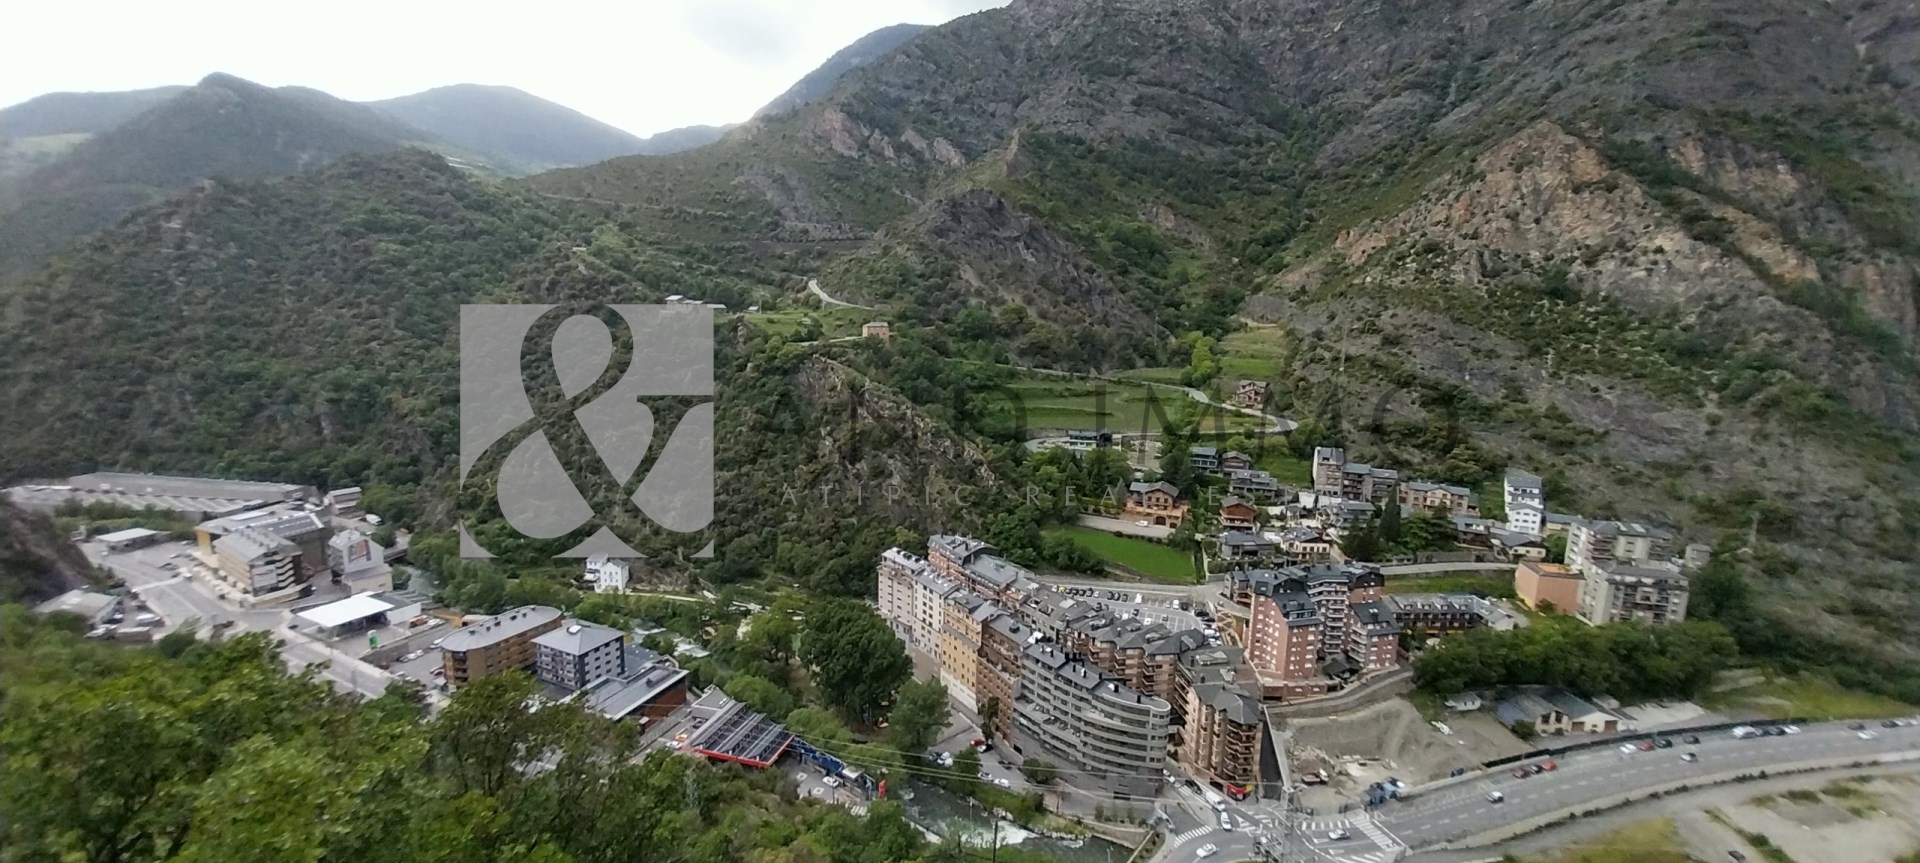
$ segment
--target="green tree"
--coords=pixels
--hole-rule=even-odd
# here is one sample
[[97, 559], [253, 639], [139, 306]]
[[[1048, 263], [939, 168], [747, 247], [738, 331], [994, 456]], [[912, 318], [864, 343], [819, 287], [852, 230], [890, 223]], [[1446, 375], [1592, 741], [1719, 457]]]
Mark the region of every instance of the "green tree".
[[803, 663], [812, 671], [822, 701], [850, 716], [869, 722], [886, 709], [903, 683], [911, 678], [912, 666], [903, 646], [886, 623], [866, 605], [848, 600], [826, 600], [815, 604], [808, 615], [809, 628], [801, 637], [799, 655]]
[[1381, 510], [1377, 532], [1380, 542], [1388, 546], [1395, 546], [1400, 545], [1403, 538], [1402, 531], [1403, 514], [1397, 502], [1389, 500]]
[[947, 689], [936, 677], [930, 677], [924, 680], [908, 682], [900, 688], [889, 716], [887, 734], [890, 743], [904, 754], [913, 755], [923, 751], [942, 736], [951, 715], [951, 706]]
[[1342, 553], [1350, 560], [1361, 561], [1372, 561], [1380, 557], [1381, 545], [1378, 534], [1371, 523], [1356, 524], [1342, 537], [1340, 545]]
[[1041, 785], [1051, 784], [1058, 776], [1059, 772], [1058, 767], [1051, 762], [1042, 758], [1028, 758], [1021, 765], [1021, 772], [1033, 783]]
[[1563, 534], [1556, 534], [1548, 537], [1544, 541], [1547, 551], [1546, 561], [1550, 563], [1564, 564], [1566, 555], [1567, 537]]
[[795, 701], [793, 695], [774, 682], [753, 674], [737, 673], [728, 678], [721, 688], [728, 695], [742, 702], [755, 711], [770, 717], [784, 717], [794, 709]]
[[989, 695], [980, 704], [979, 715], [981, 730], [984, 739], [991, 741], [995, 736], [995, 729], [1005, 707], [997, 695]]

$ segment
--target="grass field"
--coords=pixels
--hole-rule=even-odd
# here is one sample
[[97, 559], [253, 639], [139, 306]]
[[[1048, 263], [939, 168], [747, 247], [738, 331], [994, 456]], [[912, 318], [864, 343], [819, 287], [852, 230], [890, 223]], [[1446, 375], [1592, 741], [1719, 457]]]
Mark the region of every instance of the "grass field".
[[1221, 363], [1221, 379], [1229, 382], [1240, 379], [1278, 381], [1284, 377], [1285, 361], [1289, 348], [1285, 330], [1277, 327], [1259, 327], [1229, 334], [1214, 350]]
[[798, 333], [801, 329], [805, 318], [811, 317], [820, 323], [823, 338], [828, 339], [859, 334], [861, 325], [872, 319], [876, 312], [848, 307], [835, 306], [824, 309], [799, 309], [786, 311], [746, 314], [748, 321], [773, 334], [788, 336]]
[[1175, 367], [1146, 367], [1120, 372], [1113, 376], [1126, 379], [1175, 385], [1181, 385], [1185, 369]]
[[1423, 577], [1394, 577], [1387, 580], [1385, 587], [1386, 593], [1477, 593], [1495, 597], [1511, 598], [1515, 596], [1513, 577], [1510, 573], [1489, 572], [1462, 572]]
[[[1137, 385], [1097, 381], [1032, 379], [1014, 382], [1008, 387], [1020, 398], [1028, 429], [1106, 430], [1121, 433], [1160, 432], [1163, 422], [1199, 405], [1180, 392]], [[1227, 430], [1248, 430], [1260, 427], [1258, 418], [1230, 413], [1225, 420]]]
[[1528, 863], [1688, 863], [1694, 859], [1683, 848], [1671, 819], [1662, 818], [1635, 823], [1552, 854], [1525, 858]]
[[1920, 712], [1919, 707], [1874, 694], [1848, 690], [1822, 678], [1813, 677], [1776, 678], [1754, 686], [1710, 694], [1702, 700], [1702, 705], [1714, 710], [1755, 710], [1774, 717], [1837, 718], [1874, 719], [1910, 716]]
[[1296, 457], [1290, 452], [1280, 449], [1277, 441], [1269, 441], [1275, 444], [1257, 460], [1257, 468], [1268, 472], [1282, 483], [1309, 489], [1312, 487], [1312, 470], [1310, 461]]
[[1102, 559], [1155, 579], [1172, 583], [1193, 583], [1196, 579], [1196, 570], [1191, 555], [1164, 545], [1133, 538], [1123, 537], [1084, 527], [1068, 527], [1049, 530], [1047, 535], [1064, 535]]

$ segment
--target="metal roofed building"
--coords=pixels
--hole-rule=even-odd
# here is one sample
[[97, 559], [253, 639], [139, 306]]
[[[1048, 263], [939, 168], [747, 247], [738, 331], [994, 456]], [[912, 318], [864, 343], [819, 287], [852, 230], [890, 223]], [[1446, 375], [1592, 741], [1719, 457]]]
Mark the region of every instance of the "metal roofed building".
[[120, 609], [121, 599], [111, 595], [76, 588], [35, 606], [35, 611], [40, 614], [65, 613], [78, 615], [94, 626], [100, 625]]
[[727, 696], [716, 687], [707, 692], [693, 707], [694, 717], [699, 724], [688, 736], [683, 749], [706, 757], [761, 768], [774, 764], [794, 741], [794, 735], [784, 727]]
[[639, 666], [638, 670], [623, 677], [602, 678], [575, 692], [573, 696], [591, 709], [610, 719], [618, 721], [637, 713], [647, 720], [663, 719], [686, 702], [690, 672], [655, 655], [655, 661]]
[[118, 552], [154, 544], [167, 537], [164, 532], [144, 528], [131, 528], [100, 535], [95, 539], [104, 544], [109, 552]]
[[420, 602], [401, 602], [370, 592], [363, 592], [338, 601], [303, 610], [295, 615], [296, 620], [330, 636], [338, 636], [412, 618], [419, 614]]
[[299, 569], [300, 548], [292, 542], [271, 532], [252, 528], [244, 528], [224, 535], [211, 543], [210, 549], [215, 556], [218, 572], [223, 580], [235, 589], [254, 598], [269, 598], [298, 586], [301, 581]]
[[284, 504], [265, 509], [251, 511], [207, 521], [196, 526], [195, 531], [201, 551], [210, 553], [214, 552], [214, 543], [222, 537], [243, 529], [261, 530], [293, 543], [298, 550], [298, 580], [304, 582], [329, 571], [329, 541], [333, 535], [332, 525], [322, 512], [296, 504]]

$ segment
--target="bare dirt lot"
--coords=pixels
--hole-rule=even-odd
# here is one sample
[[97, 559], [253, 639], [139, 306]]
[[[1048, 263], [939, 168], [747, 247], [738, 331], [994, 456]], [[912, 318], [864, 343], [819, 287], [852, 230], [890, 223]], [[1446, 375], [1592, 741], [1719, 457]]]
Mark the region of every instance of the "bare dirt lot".
[[[1738, 834], [1751, 860], [1780, 859], [1755, 846], [1771, 844], [1791, 860], [1806, 863], [1841, 860], [1850, 863], [1892, 863], [1920, 847], [1920, 784], [1905, 775], [1833, 782], [1778, 794], [1755, 797], [1740, 805], [1708, 810], [1702, 816]], [[1724, 856], [1728, 849], [1718, 843], [1690, 843], [1690, 851], [1708, 860]], [[1684, 831], [1682, 835], [1692, 840], [1694, 834]]]
[[1293, 751], [1297, 760], [1322, 763], [1335, 778], [1332, 791], [1349, 791], [1392, 775], [1413, 784], [1443, 777], [1456, 768], [1471, 767], [1490, 759], [1527, 751], [1530, 747], [1502, 727], [1492, 715], [1483, 713], [1450, 716], [1446, 721], [1451, 734], [1444, 735], [1426, 721], [1409, 701], [1397, 698], [1348, 713], [1324, 718], [1295, 719], [1291, 722]]

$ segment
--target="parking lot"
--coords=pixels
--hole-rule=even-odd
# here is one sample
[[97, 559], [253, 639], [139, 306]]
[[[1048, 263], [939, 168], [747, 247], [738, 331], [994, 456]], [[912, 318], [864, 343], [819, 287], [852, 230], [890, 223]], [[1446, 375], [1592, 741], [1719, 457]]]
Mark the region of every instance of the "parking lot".
[[[1212, 615], [1203, 609], [1195, 608], [1188, 600], [1173, 594], [1147, 592], [1123, 587], [1104, 587], [1064, 584], [1053, 586], [1056, 591], [1096, 603], [1096, 607], [1130, 618], [1152, 623], [1162, 623], [1175, 630], [1192, 629], [1210, 630], [1214, 628]], [[1217, 632], [1210, 632], [1212, 636], [1217, 638]]]

